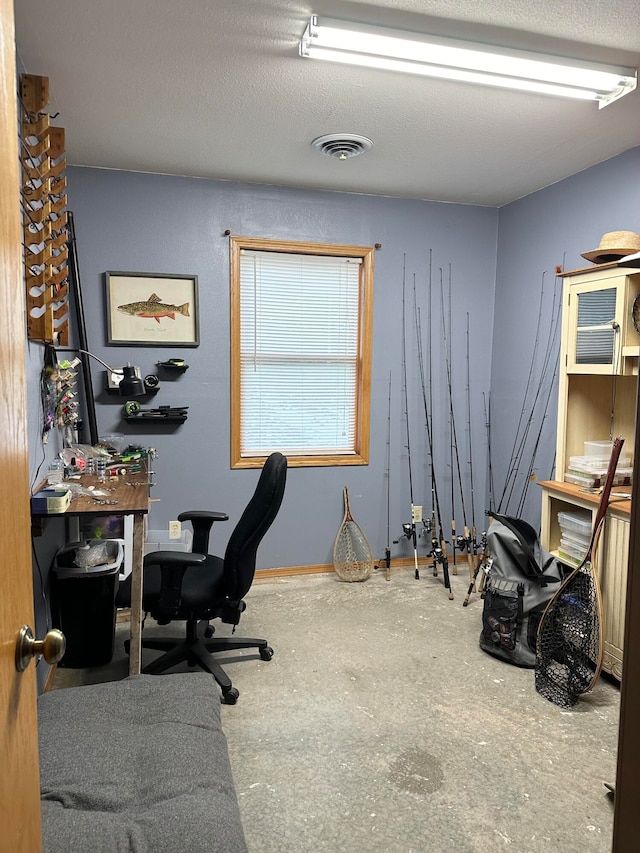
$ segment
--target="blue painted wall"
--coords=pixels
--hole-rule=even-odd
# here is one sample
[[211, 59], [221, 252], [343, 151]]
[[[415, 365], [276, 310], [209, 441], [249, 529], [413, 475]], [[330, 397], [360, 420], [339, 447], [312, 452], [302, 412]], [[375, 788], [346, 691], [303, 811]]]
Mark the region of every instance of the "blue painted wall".
[[[597, 247], [603, 233], [620, 230], [640, 231], [640, 147], [634, 149], [504, 207], [499, 210], [498, 249], [491, 379], [493, 471], [499, 497], [507, 479], [507, 472], [521, 413], [534, 413], [513, 494], [515, 507], [523, 492], [534, 444], [540, 442], [533, 474], [537, 480], [550, 479], [554, 466], [557, 406], [557, 381], [550, 387], [552, 368], [541, 387], [539, 381], [549, 340], [548, 332], [556, 313], [561, 282], [554, 279], [556, 266], [569, 270], [591, 266], [580, 254]], [[535, 485], [530, 485], [521, 515], [538, 527], [540, 514], [540, 491]], [[540, 318], [539, 345], [535, 354], [533, 347]], [[525, 392], [532, 365], [532, 379], [525, 404]], [[552, 345], [555, 368], [558, 339]], [[539, 389], [538, 405], [532, 407], [533, 397]], [[544, 407], [548, 397], [549, 404], [544, 418]], [[544, 300], [540, 300], [544, 278]]]
[[[405, 270], [409, 405], [414, 501], [432, 507], [423, 400], [416, 363], [414, 281], [423, 330], [428, 327], [427, 296], [431, 255], [435, 433], [445, 529], [450, 524], [449, 411], [445, 365], [439, 354], [443, 346], [440, 280], [445, 298], [445, 326], [449, 324], [449, 288], [451, 292], [452, 375], [463, 480], [469, 490], [466, 373], [466, 314], [470, 316], [472, 406], [477, 408], [472, 435], [478, 460], [473, 489], [484, 495], [484, 448], [482, 430], [482, 390], [488, 389], [495, 275], [498, 213], [495, 209], [100, 170], [68, 168], [68, 204], [74, 215], [89, 347], [109, 364], [137, 363], [144, 374], [156, 371], [156, 362], [175, 355], [185, 356], [190, 369], [172, 382], [164, 382], [152, 404], [189, 405], [187, 422], [171, 433], [129, 426], [120, 419], [121, 400], [100, 393], [104, 375], [99, 365], [93, 365], [99, 433], [118, 431], [158, 450], [150, 528], [162, 528], [183, 509], [210, 507], [227, 511], [232, 520], [238, 517], [256, 483], [257, 471], [230, 471], [229, 376], [229, 280], [227, 228], [235, 235], [383, 246], [375, 255], [375, 286], [370, 465], [360, 468], [290, 469], [283, 509], [259, 553], [261, 568], [331, 563], [334, 537], [343, 514], [342, 488], [349, 487], [353, 512], [378, 556], [383, 554], [387, 538], [386, 461], [389, 374], [392, 378], [391, 455], [391, 537], [401, 534], [401, 522], [409, 520], [409, 491], [402, 379], [402, 283]], [[199, 277], [200, 347], [186, 350], [106, 346], [104, 272], [110, 270], [195, 274]], [[223, 548], [233, 523], [216, 531], [218, 547]], [[405, 539], [393, 553], [409, 553]], [[428, 353], [429, 341], [425, 331], [422, 350]]]
[[[430, 512], [430, 466], [414, 329], [413, 278], [423, 331], [428, 325], [427, 297], [431, 256], [433, 341], [423, 334], [423, 355], [432, 354], [434, 428], [436, 471], [446, 535], [451, 517], [450, 421], [440, 299], [442, 279], [445, 301], [445, 323], [452, 352], [451, 372], [456, 430], [468, 520], [482, 530], [488, 501], [486, 405], [491, 388], [491, 459], [496, 493], [505, 479], [539, 325], [539, 343], [531, 371], [534, 388], [542, 368], [554, 303], [556, 264], [568, 269], [584, 265], [579, 253], [595, 247], [604, 231], [623, 229], [640, 231], [639, 154], [640, 147], [498, 210], [486, 208], [69, 167], [69, 208], [74, 211], [89, 347], [109, 364], [138, 363], [144, 374], [156, 371], [157, 360], [183, 355], [191, 367], [173, 382], [165, 381], [152, 404], [189, 405], [189, 420], [171, 433], [129, 426], [120, 419], [121, 400], [101, 393], [104, 372], [95, 364], [93, 374], [100, 434], [117, 431], [158, 450], [150, 528], [162, 528], [183, 509], [208, 507], [227, 511], [233, 520], [216, 531], [216, 542], [221, 551], [258, 478], [255, 471], [231, 471], [229, 465], [229, 284], [227, 228], [236, 235], [383, 246], [376, 252], [370, 465], [360, 468], [291, 469], [283, 508], [258, 555], [261, 568], [331, 563], [334, 536], [342, 517], [342, 488], [349, 487], [353, 512], [380, 557], [387, 542], [386, 460], [389, 374], [392, 378], [390, 537], [396, 539], [409, 515], [408, 457], [402, 385], [402, 297], [404, 272], [406, 290], [408, 396], [414, 499]], [[185, 350], [106, 346], [104, 274], [108, 269], [198, 275], [201, 346]], [[534, 418], [529, 435], [541, 439], [534, 474], [540, 480], [551, 476], [555, 438], [555, 391], [552, 364], [542, 392], [550, 401], [541, 424]], [[33, 470], [43, 455], [38, 438], [37, 378], [41, 348], [29, 345], [30, 407]], [[539, 493], [530, 487], [523, 516], [539, 524]], [[463, 526], [455, 462], [454, 512], [458, 530]], [[469, 421], [473, 448], [474, 506], [470, 504]], [[411, 554], [406, 539], [392, 548], [394, 556]], [[469, 384], [467, 380], [467, 314], [469, 318]], [[451, 289], [451, 328], [449, 332], [448, 282]], [[429, 544], [423, 539], [419, 552], [426, 554]]]

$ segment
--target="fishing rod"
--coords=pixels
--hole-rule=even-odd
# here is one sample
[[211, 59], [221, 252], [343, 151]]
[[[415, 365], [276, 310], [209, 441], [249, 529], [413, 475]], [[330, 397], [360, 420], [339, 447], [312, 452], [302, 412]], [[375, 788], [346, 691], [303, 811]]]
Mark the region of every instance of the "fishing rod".
[[488, 478], [489, 504], [489, 510], [488, 514], [490, 515], [494, 508], [494, 486], [491, 449], [491, 434], [490, 411], [490, 393], [488, 401], [483, 391], [483, 403], [487, 441]]
[[473, 550], [473, 560], [477, 567], [477, 557], [478, 553], [477, 532], [475, 514], [475, 501], [473, 469], [472, 430], [471, 405], [470, 364], [470, 316], [468, 311], [466, 317], [467, 322], [466, 327], [466, 352], [467, 384], [466, 388], [467, 394], [468, 441], [469, 458], [468, 460], [469, 470], [471, 505], [471, 536], [470, 543]]
[[[539, 398], [542, 393], [550, 363], [554, 363], [554, 377], [558, 368], [555, 343], [560, 325], [560, 313], [561, 305], [559, 300], [556, 308], [556, 293], [554, 292], [552, 311], [552, 321], [549, 325], [549, 332], [544, 359], [536, 391], [527, 421], [526, 428], [523, 433], [518, 454], [518, 463], [509, 493], [507, 506], [510, 501], [515, 487], [516, 476], [520, 471], [520, 463], [523, 457], [525, 448], [534, 419]], [[532, 453], [529, 466], [530, 473], [532, 473], [535, 460], [536, 444]], [[543, 424], [548, 405], [548, 398], [542, 414], [541, 428]], [[524, 492], [526, 493], [528, 486], [525, 478]], [[550, 389], [554, 386], [552, 378]], [[552, 359], [552, 352], [555, 358]]]
[[[429, 424], [431, 443], [434, 443], [434, 428], [432, 415], [433, 411], [433, 373], [432, 366], [433, 362], [432, 345], [433, 338], [432, 325], [432, 258], [433, 250], [429, 249], [428, 302], [429, 360], [429, 397], [428, 412], [425, 402], [425, 416], [428, 420]], [[434, 492], [435, 474], [433, 454], [431, 449], [430, 454], [431, 514], [427, 530], [430, 534], [432, 549], [433, 551], [433, 535], [436, 525]], [[421, 327], [416, 329], [419, 351], [421, 354], [422, 340]], [[432, 569], [433, 576], [437, 578], [438, 570], [438, 563], [434, 559]], [[420, 326], [420, 316], [416, 308], [417, 322]]]
[[391, 382], [392, 376], [390, 371], [389, 380], [388, 406], [387, 442], [386, 453], [386, 468], [387, 490], [387, 544], [385, 548], [385, 555], [384, 560], [386, 572], [386, 580], [390, 582], [391, 576], [391, 560], [390, 537], [390, 447], [391, 425]]
[[471, 408], [470, 373], [470, 316], [467, 311], [466, 320], [466, 332], [467, 382], [466, 386], [467, 398], [468, 437], [469, 460], [468, 458], [470, 482], [471, 508], [471, 512], [472, 530], [475, 530], [474, 482], [473, 478], [472, 449], [472, 431]]
[[[494, 558], [489, 554], [487, 544], [487, 530], [481, 534], [480, 554], [477, 558], [476, 566], [465, 598], [462, 605], [467, 607], [472, 592], [476, 591], [476, 583], [479, 572], [483, 570], [480, 585], [480, 591], [484, 598], [484, 589]], [[489, 509], [485, 512], [490, 523], [494, 511], [494, 485], [492, 463], [491, 438], [491, 405], [490, 394], [483, 393], [483, 404], [487, 442], [488, 477]]]
[[516, 450], [519, 435], [523, 420], [525, 416], [526, 404], [533, 375], [534, 368], [539, 341], [540, 329], [542, 317], [544, 292], [544, 283], [546, 272], [543, 272], [541, 289], [534, 345], [521, 409], [507, 468], [507, 474], [500, 499], [498, 503], [498, 511], [500, 511], [512, 476], [512, 472], [515, 470]]
[[[428, 443], [431, 460], [431, 481], [433, 513], [434, 515], [431, 527], [431, 555], [433, 559], [434, 576], [437, 577], [437, 566], [442, 564], [444, 586], [448, 591], [448, 596], [451, 601], [454, 597], [451, 586], [446, 545], [444, 537], [433, 459], [433, 447], [432, 418], [428, 408], [427, 397], [424, 376], [424, 366], [419, 309], [416, 308], [416, 327], [418, 362], [425, 412], [425, 419]], [[436, 517], [438, 524], [438, 535], [436, 535], [435, 523]]]
[[[419, 572], [417, 546], [416, 524], [422, 520], [422, 507], [414, 505], [410, 440], [410, 433], [408, 400], [406, 349], [406, 320], [405, 316], [406, 264], [406, 254], [403, 261], [402, 298], [402, 366], [404, 393], [406, 429], [406, 447], [408, 455], [409, 483], [411, 510], [411, 522], [402, 524], [404, 536], [412, 541], [414, 554], [414, 578], [419, 580]], [[399, 540], [394, 540], [394, 544], [398, 544]]]
[[540, 425], [536, 439], [533, 446], [529, 467], [524, 482], [523, 490], [518, 504], [517, 511], [518, 518], [522, 515], [528, 491], [529, 486], [533, 478], [533, 472], [538, 449], [541, 439], [551, 396], [555, 386], [555, 381], [557, 374], [557, 365], [553, 372], [540, 422]]
[[[518, 476], [521, 472], [520, 468], [530, 431], [535, 419], [535, 415], [555, 349], [554, 343], [559, 331], [561, 302], [557, 293], [557, 286], [554, 290], [552, 309], [552, 321], [549, 325], [548, 337], [545, 349], [545, 357], [543, 361], [537, 385], [529, 408], [527, 411], [527, 398], [532, 385], [533, 372], [540, 341], [540, 330], [546, 273], [543, 273], [541, 290], [539, 314], [533, 353], [523, 404], [518, 425], [514, 439], [514, 445], [509, 465], [508, 473], [498, 505], [498, 511], [501, 511], [503, 503], [508, 507], [512, 499]], [[524, 420], [525, 425], [520, 435], [521, 424]], [[534, 456], [529, 467], [532, 472]], [[525, 492], [529, 486], [525, 482]]]
[[[541, 440], [544, 426], [551, 397], [555, 387], [558, 370], [559, 358], [554, 358], [553, 361], [554, 366], [541, 416], [539, 430], [532, 449], [531, 458], [517, 510], [518, 516], [522, 515], [529, 487], [534, 475], [533, 474], [536, 457]], [[555, 315], [555, 329], [549, 343], [548, 352], [555, 350], [555, 346], [559, 332], [560, 324], [560, 301], [558, 301], [558, 309]], [[547, 365], [545, 365], [544, 373], [546, 373]]]
[[479, 558], [475, 568], [465, 597], [463, 601], [463, 608], [468, 606], [471, 594], [475, 591], [475, 585], [481, 569], [483, 573], [480, 585], [480, 591], [484, 590], [485, 580], [489, 573], [493, 562], [493, 557], [488, 553], [487, 538], [487, 533], [483, 532], [481, 536], [481, 542]]
[[[555, 357], [555, 344], [560, 326], [561, 302], [557, 297], [557, 288], [555, 289], [552, 305], [552, 321], [549, 325], [549, 332], [545, 350], [545, 354], [538, 382], [532, 402], [526, 418], [526, 424], [521, 435], [517, 450], [512, 462], [513, 467], [509, 473], [510, 486], [507, 491], [506, 484], [498, 506], [498, 512], [501, 511], [502, 503], [506, 495], [506, 506], [508, 507], [512, 499], [526, 444], [534, 419], [539, 399], [542, 393], [550, 364], [555, 363], [554, 375], [557, 369], [557, 357]], [[535, 452], [530, 462], [529, 468], [532, 473], [535, 456]], [[543, 415], [543, 423], [548, 406], [548, 398]], [[529, 483], [525, 482], [525, 493]], [[538, 346], [537, 340], [534, 349]], [[542, 291], [544, 289], [544, 276]]]
[[[451, 537], [454, 571], [457, 575], [456, 555], [457, 547], [457, 541], [455, 515], [455, 495], [453, 450], [454, 446], [453, 423], [453, 419], [450, 414], [449, 422], [450, 430], [449, 440], [450, 460], [450, 470], [451, 474], [450, 478], [451, 490]], [[449, 355], [449, 364], [452, 364], [452, 333], [451, 310], [451, 288], [449, 291], [449, 347], [448, 351]], [[445, 335], [445, 345], [446, 343], [446, 333]]]
[[[442, 277], [442, 269], [440, 269], [441, 299], [441, 307], [444, 343], [445, 363], [451, 424], [453, 452], [455, 459], [463, 518], [464, 536], [457, 536], [456, 542], [459, 551], [466, 550], [470, 577], [473, 573], [473, 560], [471, 555], [472, 549], [471, 532], [468, 525], [458, 446], [453, 399], [451, 360], [449, 356], [448, 343], [445, 318], [444, 297], [444, 287]], [[451, 302], [451, 269], [449, 265], [449, 290]], [[454, 474], [452, 466], [451, 477], [453, 478]]]

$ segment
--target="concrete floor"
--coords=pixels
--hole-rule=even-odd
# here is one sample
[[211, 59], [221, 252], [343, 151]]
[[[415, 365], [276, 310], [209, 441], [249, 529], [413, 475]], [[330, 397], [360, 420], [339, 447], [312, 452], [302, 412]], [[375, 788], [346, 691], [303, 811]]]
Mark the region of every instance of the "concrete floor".
[[[424, 853], [446, 851], [481, 853], [507, 847], [515, 853], [600, 853], [611, 850], [613, 805], [603, 783], [615, 780], [619, 700], [618, 686], [604, 679], [570, 711], [560, 709], [537, 694], [532, 670], [519, 669], [490, 657], [478, 648], [482, 603], [476, 595], [466, 609], [461, 606], [469, 580], [463, 571], [452, 579], [455, 601], [449, 601], [442, 585], [425, 570], [418, 581], [410, 568], [395, 570], [389, 583], [380, 571], [364, 583], [346, 584], [333, 575], [306, 576], [254, 583], [237, 633], [268, 638], [276, 653], [265, 663], [252, 651], [234, 654], [226, 668], [241, 694], [236, 706], [223, 706], [222, 715], [249, 852], [256, 853]], [[128, 668], [121, 644], [129, 628], [118, 628], [116, 655], [111, 666], [92, 670], [58, 670], [54, 686], [125, 677]], [[179, 634], [179, 625], [145, 630]], [[155, 653], [145, 651], [143, 661]]]

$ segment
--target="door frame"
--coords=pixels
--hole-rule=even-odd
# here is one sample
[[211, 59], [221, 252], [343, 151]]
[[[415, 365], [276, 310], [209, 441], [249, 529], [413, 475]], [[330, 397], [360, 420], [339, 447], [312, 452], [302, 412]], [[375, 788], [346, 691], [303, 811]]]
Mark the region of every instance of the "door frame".
[[2, 476], [0, 495], [0, 513], [5, 531], [2, 550], [2, 589], [0, 594], [0, 735], [2, 742], [0, 784], [0, 821], [3, 850], [19, 853], [38, 853], [41, 849], [41, 821], [35, 665], [31, 664], [22, 672], [16, 671], [15, 648], [19, 630], [25, 624], [34, 627], [34, 609], [30, 531], [30, 501], [25, 358], [26, 354], [25, 292], [22, 252], [14, 11], [12, 0], [0, 0], [0, 233], [0, 400], [2, 404], [2, 439], [0, 443], [0, 472]]

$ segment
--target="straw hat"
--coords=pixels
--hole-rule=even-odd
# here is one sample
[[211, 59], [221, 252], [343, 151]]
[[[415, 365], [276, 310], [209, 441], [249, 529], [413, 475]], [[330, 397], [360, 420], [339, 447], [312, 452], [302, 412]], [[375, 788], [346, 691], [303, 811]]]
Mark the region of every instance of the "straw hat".
[[640, 235], [630, 231], [616, 231], [603, 234], [597, 249], [588, 252], [582, 253], [582, 257], [596, 264], [605, 263], [618, 260], [627, 255], [640, 251]]

